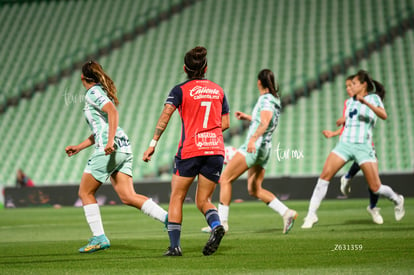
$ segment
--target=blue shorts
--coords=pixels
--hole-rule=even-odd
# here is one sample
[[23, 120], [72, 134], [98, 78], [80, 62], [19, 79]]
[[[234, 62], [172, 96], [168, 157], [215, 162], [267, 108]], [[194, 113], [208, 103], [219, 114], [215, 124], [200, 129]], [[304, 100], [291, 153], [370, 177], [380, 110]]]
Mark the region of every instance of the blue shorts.
[[132, 177], [132, 171], [133, 155], [129, 153], [115, 152], [107, 156], [104, 152], [96, 152], [90, 157], [86, 166], [83, 173], [88, 173], [92, 175], [97, 181], [103, 183], [115, 172], [121, 172]]
[[359, 166], [367, 162], [377, 162], [375, 150], [372, 145], [366, 144], [357, 144], [351, 143], [339, 142], [332, 151], [334, 153], [346, 162], [353, 160], [358, 163]]
[[210, 156], [202, 156], [194, 157], [186, 159], [181, 159], [176, 156], [174, 166], [174, 174], [184, 177], [194, 177], [200, 174], [213, 182], [218, 183], [223, 167], [224, 157], [220, 155], [214, 155]]

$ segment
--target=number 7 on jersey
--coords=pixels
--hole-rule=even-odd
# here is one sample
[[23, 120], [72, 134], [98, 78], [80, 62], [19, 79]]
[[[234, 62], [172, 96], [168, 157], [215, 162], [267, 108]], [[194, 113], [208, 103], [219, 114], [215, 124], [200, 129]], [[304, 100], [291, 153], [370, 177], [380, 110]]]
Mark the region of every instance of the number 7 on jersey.
[[211, 107], [211, 102], [209, 101], [202, 101], [200, 105], [204, 107], [206, 107], [206, 111], [204, 116], [203, 127], [203, 128], [207, 128], [209, 116], [210, 111]]

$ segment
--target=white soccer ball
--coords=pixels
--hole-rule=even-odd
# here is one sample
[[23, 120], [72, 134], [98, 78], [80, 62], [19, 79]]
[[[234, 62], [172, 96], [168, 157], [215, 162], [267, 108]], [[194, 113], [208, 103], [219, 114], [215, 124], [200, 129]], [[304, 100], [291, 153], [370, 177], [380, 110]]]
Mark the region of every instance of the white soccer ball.
[[228, 164], [228, 163], [233, 157], [236, 153], [237, 152], [237, 148], [236, 148], [232, 146], [226, 146], [225, 149], [225, 153], [224, 164]]

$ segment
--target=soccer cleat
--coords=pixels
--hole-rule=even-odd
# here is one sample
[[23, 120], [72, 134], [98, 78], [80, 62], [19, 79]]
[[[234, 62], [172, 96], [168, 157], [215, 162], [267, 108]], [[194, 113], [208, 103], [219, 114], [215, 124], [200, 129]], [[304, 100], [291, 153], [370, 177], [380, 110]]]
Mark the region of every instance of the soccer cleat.
[[[200, 230], [204, 233], [211, 233], [211, 229], [208, 225], [207, 227], [204, 227]], [[228, 232], [229, 228], [228, 223], [229, 222], [225, 221], [223, 222], [222, 223], [222, 224], [225, 230], [225, 232]]]
[[340, 188], [341, 193], [345, 196], [349, 195], [351, 191], [351, 187], [350, 182], [351, 184], [351, 179], [346, 178], [346, 177], [347, 176], [343, 175], [340, 180], [341, 183]]
[[95, 236], [89, 239], [89, 240], [88, 244], [80, 248], [79, 251], [81, 253], [91, 253], [100, 250], [104, 250], [109, 248], [110, 247], [110, 243], [108, 239], [105, 235], [101, 235], [99, 236]]
[[370, 215], [371, 213], [372, 218], [374, 222], [374, 223], [379, 224], [383, 224], [383, 219], [379, 212], [380, 210], [380, 208], [374, 207], [375, 208], [370, 208], [370, 206], [367, 206], [367, 210]]
[[303, 225], [300, 227], [303, 229], [308, 229], [312, 228], [314, 224], [318, 222], [318, 218], [316, 214], [309, 214], [305, 217]]
[[404, 202], [404, 197], [401, 195], [399, 195], [400, 201], [395, 207], [395, 217], [396, 221], [400, 221], [404, 216], [405, 215]]
[[182, 256], [182, 252], [181, 247], [173, 247], [175, 248], [168, 247], [167, 251], [164, 254], [164, 256]]
[[298, 215], [296, 211], [290, 209], [289, 208], [283, 216], [284, 227], [283, 230], [283, 234], [287, 234], [291, 229], [293, 226], [296, 219]]
[[224, 225], [217, 225], [212, 231], [208, 241], [207, 242], [203, 250], [203, 254], [206, 256], [213, 254], [218, 248], [222, 239], [225, 234], [225, 230], [223, 226]]

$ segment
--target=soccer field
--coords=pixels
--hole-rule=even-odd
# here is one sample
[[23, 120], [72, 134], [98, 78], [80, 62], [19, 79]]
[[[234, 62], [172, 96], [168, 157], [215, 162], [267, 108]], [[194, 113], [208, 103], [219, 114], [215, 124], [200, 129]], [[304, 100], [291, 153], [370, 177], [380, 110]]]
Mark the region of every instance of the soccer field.
[[414, 267], [414, 198], [406, 198], [406, 217], [400, 222], [395, 222], [392, 202], [381, 199], [379, 204], [384, 221], [383, 225], [375, 225], [366, 211], [368, 199], [336, 200], [327, 200], [323, 202], [318, 213], [319, 221], [313, 229], [305, 230], [300, 228], [308, 206], [308, 201], [286, 201], [288, 206], [298, 211], [299, 217], [292, 231], [287, 235], [282, 235], [282, 218], [260, 202], [233, 203], [230, 210], [229, 231], [223, 239], [218, 251], [210, 257], [203, 256], [201, 251], [209, 235], [199, 230], [206, 225], [203, 216], [199, 213], [194, 204], [185, 204], [182, 238], [183, 257], [167, 257], [161, 256], [169, 244], [168, 235], [162, 224], [127, 206], [107, 206], [101, 208], [106, 234], [111, 241], [111, 249], [90, 254], [80, 254], [76, 250], [85, 244], [90, 236], [90, 232], [85, 220], [82, 208], [65, 207], [60, 209], [46, 208], [14, 209], [0, 209], [0, 274], [276, 274], [412, 274]]

